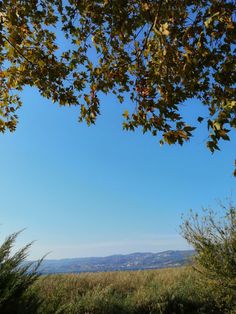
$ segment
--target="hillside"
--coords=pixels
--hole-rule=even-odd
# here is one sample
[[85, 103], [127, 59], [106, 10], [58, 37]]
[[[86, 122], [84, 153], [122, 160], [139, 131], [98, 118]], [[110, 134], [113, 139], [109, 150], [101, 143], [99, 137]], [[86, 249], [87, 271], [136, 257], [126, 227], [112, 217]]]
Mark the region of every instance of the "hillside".
[[184, 251], [167, 251], [156, 253], [134, 253], [126, 255], [115, 255], [104, 257], [73, 258], [69, 259], [49, 260], [44, 260], [40, 268], [40, 272], [44, 274], [57, 273], [68, 273], [91, 272], [105, 271], [128, 270], [135, 270], [154, 269], [170, 267], [175, 267], [184, 265], [189, 262], [190, 258], [195, 252], [191, 250], [186, 250]]

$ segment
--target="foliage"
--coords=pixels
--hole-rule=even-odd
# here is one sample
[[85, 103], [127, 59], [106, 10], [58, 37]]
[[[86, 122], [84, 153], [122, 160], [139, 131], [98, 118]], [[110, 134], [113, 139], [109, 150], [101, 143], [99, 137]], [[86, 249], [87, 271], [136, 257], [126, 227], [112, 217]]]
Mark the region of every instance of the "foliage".
[[29, 290], [30, 286], [35, 282], [38, 277], [37, 270], [39, 263], [34, 266], [32, 264], [24, 262], [27, 256], [28, 250], [32, 244], [27, 245], [15, 253], [12, 253], [12, 249], [17, 236], [18, 236], [19, 232], [13, 234], [8, 237], [0, 247], [0, 313], [5, 314], [21, 314], [27, 313], [31, 314], [34, 313], [39, 305], [39, 300], [33, 292]]
[[[124, 111], [124, 128], [131, 130], [141, 126], [144, 132], [148, 131], [155, 135], [160, 134], [160, 143], [177, 143], [181, 144], [190, 138], [195, 127], [187, 124], [181, 116], [182, 103], [190, 99], [200, 99], [208, 108], [209, 116], [205, 118], [209, 133], [208, 147], [212, 152], [218, 148], [219, 139], [229, 140], [229, 131], [236, 126], [236, 104], [234, 94], [235, 73], [234, 36], [234, 24], [235, 2], [231, 0], [192, 0], [176, 1], [160, 0], [154, 1], [128, 0], [96, 0], [90, 1], [64, 0], [1, 0], [0, 5], [0, 50], [1, 84], [2, 92], [0, 97], [1, 111], [0, 129], [3, 133], [7, 129], [14, 131], [17, 120], [16, 111], [21, 105], [18, 93], [25, 85], [36, 86], [42, 95], [62, 105], [80, 105], [80, 120], [86, 120], [88, 124], [94, 123], [99, 112], [101, 94], [114, 93], [122, 103], [128, 94], [135, 105], [133, 109]], [[197, 121], [202, 122], [203, 118], [199, 116]]]
[[202, 218], [192, 212], [190, 218], [184, 221], [182, 228], [183, 235], [189, 243], [193, 246], [197, 253], [194, 259], [195, 261], [194, 267], [202, 276], [202, 280], [207, 281], [214, 286], [219, 297], [219, 302], [223, 303], [227, 303], [236, 310], [236, 207], [230, 203], [227, 206], [220, 204], [225, 214], [219, 221], [216, 217], [216, 214], [210, 209], [204, 209], [205, 214]]
[[47, 314], [55, 313], [59, 314], [78, 314], [82, 313], [97, 314], [113, 314], [117, 313], [124, 314], [163, 314], [216, 313], [228, 313], [219, 308], [215, 301], [215, 295], [213, 290], [207, 286], [199, 286], [198, 274], [190, 268], [179, 268], [175, 269], [154, 270], [146, 271], [95, 273], [52, 275], [44, 276], [40, 277], [33, 287], [41, 297], [43, 301], [38, 313]]

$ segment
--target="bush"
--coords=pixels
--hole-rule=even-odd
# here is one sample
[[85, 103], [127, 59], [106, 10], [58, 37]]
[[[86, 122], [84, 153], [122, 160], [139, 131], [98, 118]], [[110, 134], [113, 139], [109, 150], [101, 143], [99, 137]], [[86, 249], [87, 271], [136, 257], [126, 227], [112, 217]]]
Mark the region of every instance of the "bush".
[[236, 311], [236, 208], [230, 201], [226, 206], [221, 203], [220, 206], [224, 212], [224, 216], [220, 218], [217, 218], [217, 214], [211, 209], [204, 209], [204, 215], [200, 218], [198, 214], [191, 212], [190, 217], [183, 222], [182, 229], [182, 233], [185, 239], [193, 246], [197, 253], [194, 259], [194, 268], [201, 274], [200, 278], [206, 283], [211, 285], [214, 289], [216, 299], [220, 307], [226, 312]]
[[36, 313], [36, 310], [40, 303], [38, 298], [34, 292], [28, 288], [37, 280], [38, 276], [37, 270], [41, 262], [40, 261], [34, 265], [31, 263], [25, 261], [28, 254], [28, 251], [31, 245], [31, 243], [27, 245], [12, 255], [12, 249], [19, 232], [9, 235], [0, 248], [0, 314], [19, 314]]

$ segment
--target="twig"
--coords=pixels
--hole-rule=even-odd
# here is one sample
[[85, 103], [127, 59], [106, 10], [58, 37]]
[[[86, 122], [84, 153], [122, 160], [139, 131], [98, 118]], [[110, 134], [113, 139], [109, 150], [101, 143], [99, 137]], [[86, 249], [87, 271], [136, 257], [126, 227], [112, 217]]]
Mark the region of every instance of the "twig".
[[159, 16], [163, 1], [164, 0], [161, 0], [159, 6], [158, 11], [152, 24], [151, 27], [150, 27], [144, 42], [143, 46], [138, 55], [136, 59], [135, 57], [135, 60], [139, 60], [139, 59], [144, 51], [147, 45], [149, 37], [153, 29], [156, 25], [157, 19]]

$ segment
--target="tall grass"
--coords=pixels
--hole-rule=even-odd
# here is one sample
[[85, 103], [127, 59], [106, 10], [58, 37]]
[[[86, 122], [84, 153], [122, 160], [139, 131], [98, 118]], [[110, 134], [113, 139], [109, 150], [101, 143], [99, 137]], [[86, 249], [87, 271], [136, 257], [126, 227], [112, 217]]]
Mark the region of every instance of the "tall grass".
[[193, 313], [233, 313], [232, 309], [221, 308], [217, 299], [216, 294], [213, 287], [202, 284], [199, 280], [197, 273], [193, 272], [191, 268], [184, 268], [144, 271], [126, 272], [88, 273], [79, 274], [55, 275], [42, 276], [35, 284], [33, 289], [43, 301], [38, 313], [43, 314], [101, 314], [132, 313], [136, 314], [157, 313], [164, 314]]

